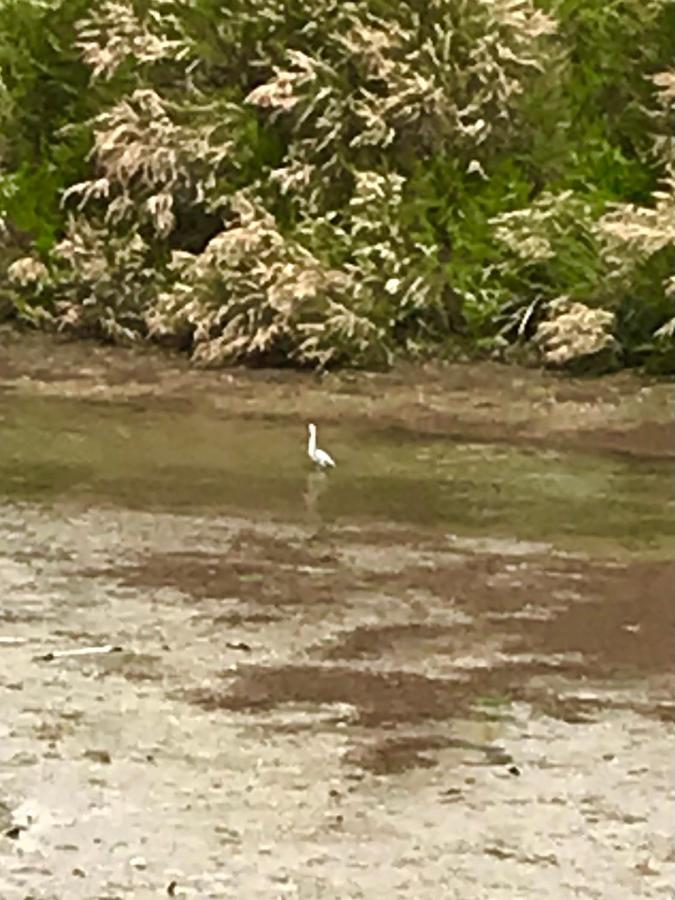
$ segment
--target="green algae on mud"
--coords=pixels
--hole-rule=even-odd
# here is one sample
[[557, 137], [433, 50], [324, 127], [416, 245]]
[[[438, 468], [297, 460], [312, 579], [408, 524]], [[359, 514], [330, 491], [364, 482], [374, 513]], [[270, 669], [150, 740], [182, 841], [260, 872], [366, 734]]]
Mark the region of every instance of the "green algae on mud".
[[361, 424], [332, 425], [320, 430], [321, 441], [338, 460], [338, 469], [326, 477], [309, 469], [305, 454], [305, 423], [294, 418], [233, 418], [177, 403], [109, 402], [7, 394], [4, 399], [0, 421], [0, 494], [11, 500], [95, 502], [148, 510], [282, 516], [299, 521], [312, 514], [324, 523], [385, 521], [462, 534], [478, 533], [583, 545], [586, 540], [614, 543], [622, 550], [663, 550], [675, 535], [669, 461], [628, 458], [609, 453], [592, 454], [515, 445], [463, 442]]

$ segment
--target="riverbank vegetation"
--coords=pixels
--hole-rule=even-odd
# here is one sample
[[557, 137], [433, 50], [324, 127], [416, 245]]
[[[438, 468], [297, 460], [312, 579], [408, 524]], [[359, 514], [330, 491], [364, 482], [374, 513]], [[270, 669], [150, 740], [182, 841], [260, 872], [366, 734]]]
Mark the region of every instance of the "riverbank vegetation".
[[481, 353], [567, 366], [643, 365], [660, 372], [675, 370], [675, 163], [673, 152], [675, 77], [672, 57], [675, 3], [657, 0], [430, 0], [425, 4], [379, 0], [105, 0], [7, 0], [0, 11], [0, 215], [2, 219], [0, 314], [32, 324], [114, 341], [155, 340], [177, 347], [201, 365], [262, 364], [387, 366], [396, 356], [448, 356]]

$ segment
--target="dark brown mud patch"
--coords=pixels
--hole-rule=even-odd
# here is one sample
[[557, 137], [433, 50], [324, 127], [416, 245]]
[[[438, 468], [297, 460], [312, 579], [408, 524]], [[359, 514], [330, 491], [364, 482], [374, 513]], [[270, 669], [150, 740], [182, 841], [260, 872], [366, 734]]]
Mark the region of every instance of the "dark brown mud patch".
[[584, 429], [566, 428], [551, 429], [545, 433], [542, 424], [541, 432], [515, 425], [497, 416], [490, 418], [477, 415], [480, 409], [489, 410], [489, 404], [475, 404], [463, 414], [454, 414], [447, 411], [432, 413], [411, 408], [411, 415], [404, 419], [401, 414], [380, 415], [377, 419], [379, 435], [390, 433], [395, 441], [397, 434], [404, 436], [412, 431], [429, 438], [442, 439], [459, 443], [473, 443], [514, 448], [553, 449], [608, 455], [648, 461], [655, 461], [675, 458], [675, 426], [668, 422], [646, 421], [638, 427], [627, 426], [621, 431], [610, 428], [588, 428]]
[[476, 744], [465, 740], [437, 734], [428, 735], [405, 735], [382, 738], [374, 742], [355, 746], [346, 753], [344, 758], [347, 763], [376, 775], [391, 775], [400, 774], [412, 768], [431, 768], [438, 765], [437, 751], [451, 749], [468, 751], [477, 756], [486, 765], [507, 765], [512, 763], [512, 757], [497, 746], [486, 744]]
[[520, 633], [509, 649], [514, 653], [535, 652], [542, 655], [579, 654], [586, 660], [589, 673], [599, 677], [672, 671], [675, 645], [675, 564], [643, 562], [610, 569], [591, 566], [584, 568], [584, 576], [577, 589], [583, 593], [583, 602], [571, 602], [549, 619], [531, 620], [526, 623], [511, 619], [501, 622], [503, 628]]
[[456, 715], [460, 708], [456, 695], [457, 683], [413, 673], [397, 672], [383, 673], [357, 670], [346, 667], [329, 667], [302, 665], [275, 668], [251, 667], [239, 672], [232, 687], [222, 690], [196, 690], [186, 695], [186, 699], [207, 710], [254, 711], [272, 710], [285, 704], [303, 704], [315, 707], [330, 704], [349, 704], [356, 709], [356, 722], [360, 725], [370, 727], [448, 719]]
[[483, 611], [518, 611], [527, 603], [542, 599], [542, 582], [546, 582], [546, 575], [535, 565], [501, 556], [484, 555], [466, 558], [450, 565], [444, 564], [411, 565], [397, 572], [380, 576], [381, 588], [400, 593], [423, 590], [439, 599], [460, 607], [466, 607], [475, 613]]
[[230, 546], [230, 553], [240, 558], [247, 559], [253, 557], [286, 567], [291, 566], [305, 566], [332, 565], [336, 563], [337, 559], [336, 555], [327, 548], [315, 547], [285, 540], [279, 537], [268, 535], [249, 529], [242, 529], [233, 539]]
[[338, 638], [328, 646], [315, 648], [314, 653], [327, 660], [376, 659], [395, 651], [412, 647], [416, 652], [425, 647], [429, 653], [450, 651], [451, 645], [454, 652], [462, 630], [455, 625], [447, 626], [412, 623], [410, 624], [386, 626], [361, 626]]
[[[190, 600], [223, 599], [251, 602], [262, 605], [283, 606], [335, 601], [344, 577], [331, 571], [300, 571], [300, 565], [283, 567], [257, 553], [250, 554], [248, 559], [193, 552], [150, 553], [134, 565], [91, 569], [79, 573], [86, 577], [103, 577], [114, 579], [119, 586], [135, 590], [150, 591], [173, 588]], [[303, 560], [310, 558], [303, 555]]]
[[[459, 670], [456, 679], [437, 678], [407, 671], [375, 671], [339, 666], [304, 665], [276, 667], [252, 666], [239, 669], [229, 687], [187, 690], [179, 697], [208, 711], [259, 712], [272, 710], [291, 704], [316, 708], [323, 705], [338, 704], [351, 706], [354, 710], [353, 723], [370, 728], [448, 720], [471, 711], [474, 703], [482, 697], [499, 695], [506, 702], [525, 697], [527, 680], [531, 677], [548, 673], [552, 667], [545, 662], [529, 661], [521, 665], [515, 666]], [[232, 680], [232, 672], [225, 672], [223, 677]]]
[[607, 428], [594, 429], [582, 433], [566, 432], [561, 433], [561, 443], [576, 445], [579, 449], [606, 452], [639, 459], [666, 459], [675, 457], [675, 423], [646, 422], [635, 428], [626, 428], [620, 431]]
[[377, 775], [385, 775], [400, 774], [412, 768], [432, 768], [438, 764], [437, 758], [433, 755], [434, 751], [448, 748], [457, 745], [452, 739], [438, 736], [411, 736], [386, 739], [370, 744], [364, 744], [353, 748], [345, 754], [344, 762]]
[[607, 581], [619, 582], [630, 569], [610, 563], [592, 563], [581, 557], [530, 555], [524, 557], [505, 554], [478, 553], [465, 555], [450, 563], [430, 561], [422, 565], [410, 565], [389, 574], [382, 574], [381, 587], [398, 587], [399, 591], [417, 591], [421, 589], [443, 600], [450, 600], [456, 605], [476, 613], [505, 613], [521, 611], [525, 607], [554, 605], [563, 600], [567, 602], [600, 596], [607, 585]]
[[[506, 557], [488, 556], [467, 559], [458, 565], [408, 567], [392, 576], [383, 575], [380, 587], [401, 593], [423, 590], [471, 616], [473, 625], [457, 625], [443, 632], [453, 645], [458, 634], [483, 630], [508, 638], [509, 654], [535, 654], [542, 659], [575, 655], [583, 658], [583, 670], [601, 676], [672, 671], [675, 647], [675, 564], [662, 562], [606, 563], [578, 559], [547, 558], [520, 560]], [[394, 640], [405, 640], [404, 630], [375, 627], [356, 629], [326, 651], [328, 659], [371, 657], [384, 653]], [[408, 626], [419, 632], [418, 638], [438, 648], [444, 634], [430, 630], [426, 624]]]

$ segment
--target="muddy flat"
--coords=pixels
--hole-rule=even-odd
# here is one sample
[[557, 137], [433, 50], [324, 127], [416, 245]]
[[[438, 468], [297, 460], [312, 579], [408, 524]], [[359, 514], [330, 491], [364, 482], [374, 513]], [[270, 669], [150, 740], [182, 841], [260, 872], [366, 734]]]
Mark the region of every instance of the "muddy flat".
[[[674, 532], [670, 386], [625, 375], [584, 382], [492, 365], [405, 368], [385, 376], [350, 373], [325, 377], [267, 372], [197, 372], [165, 357], [7, 334], [0, 336], [0, 894], [4, 900], [111, 900], [118, 898], [379, 898], [485, 900], [671, 897], [675, 876], [673, 745]], [[332, 473], [313, 472], [304, 452], [308, 420], [319, 424], [319, 441], [339, 463]]]

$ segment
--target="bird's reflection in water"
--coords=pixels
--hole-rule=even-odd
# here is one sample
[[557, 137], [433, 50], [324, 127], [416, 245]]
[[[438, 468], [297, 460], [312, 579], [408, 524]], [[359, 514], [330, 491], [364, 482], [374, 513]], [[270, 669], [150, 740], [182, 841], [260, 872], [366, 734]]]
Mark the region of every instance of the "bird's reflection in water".
[[303, 496], [305, 506], [310, 522], [320, 528], [323, 522], [320, 510], [320, 499], [326, 488], [329, 480], [328, 474], [324, 471], [319, 470], [308, 473], [305, 489]]

